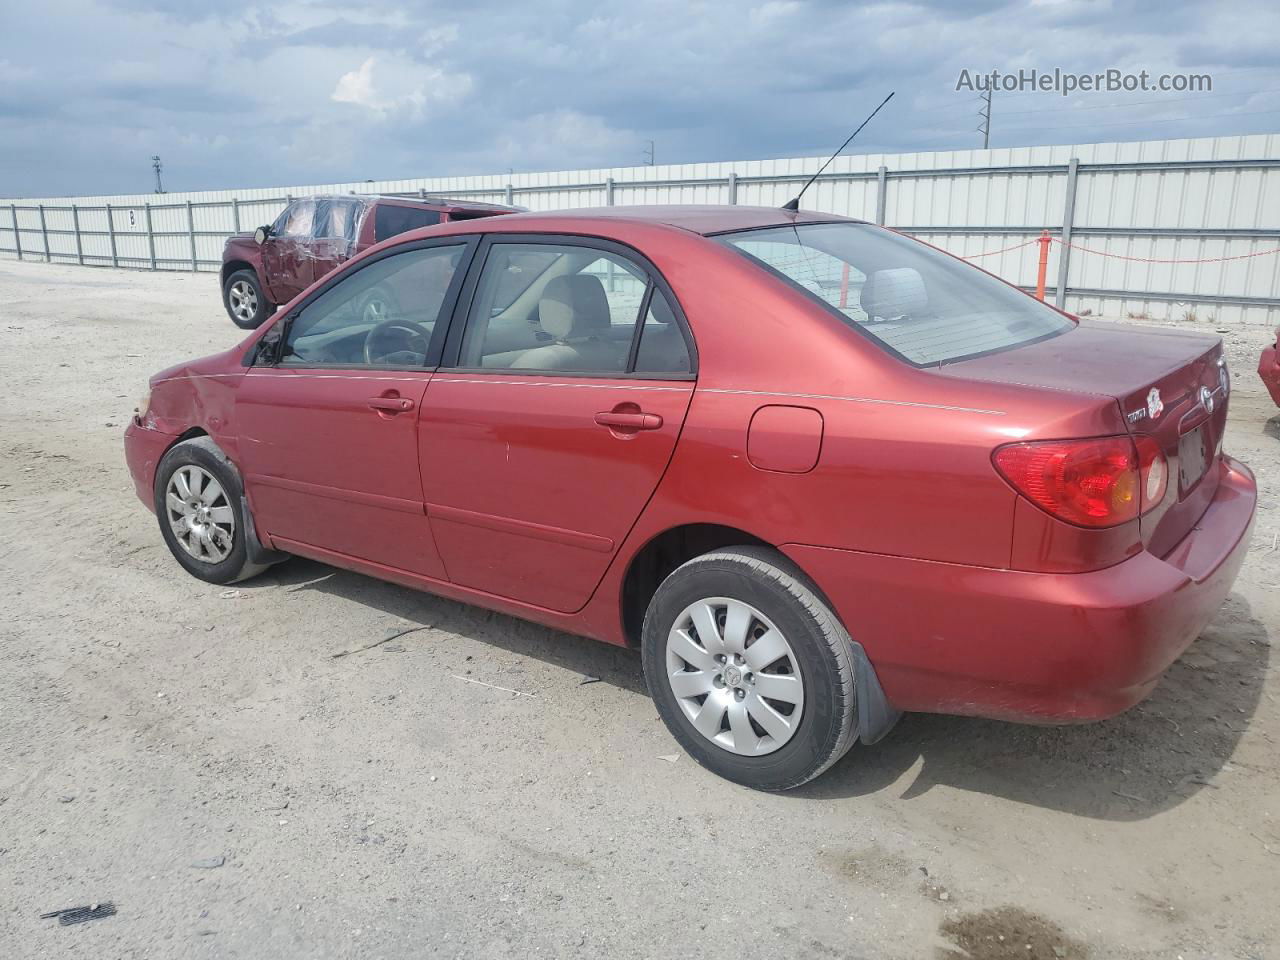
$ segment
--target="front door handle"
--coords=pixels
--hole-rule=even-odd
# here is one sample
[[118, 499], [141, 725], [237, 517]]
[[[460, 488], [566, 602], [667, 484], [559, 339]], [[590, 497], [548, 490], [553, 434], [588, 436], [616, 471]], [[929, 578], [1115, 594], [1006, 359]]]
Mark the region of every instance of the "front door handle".
[[659, 414], [639, 412], [625, 412], [606, 411], [595, 414], [595, 424], [625, 431], [632, 430], [653, 430], [660, 429], [663, 424], [663, 419]]
[[368, 406], [375, 410], [393, 413], [407, 412], [413, 409], [415, 405], [413, 399], [398, 397], [374, 397], [367, 401]]

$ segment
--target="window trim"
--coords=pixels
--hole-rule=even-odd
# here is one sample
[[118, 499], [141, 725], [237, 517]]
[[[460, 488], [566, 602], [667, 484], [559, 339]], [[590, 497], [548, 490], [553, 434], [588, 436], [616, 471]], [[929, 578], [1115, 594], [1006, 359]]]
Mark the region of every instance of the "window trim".
[[1051, 307], [1072, 324], [1072, 328], [1051, 332], [1014, 344], [932, 362], [916, 362], [870, 332], [812, 291], [775, 267], [732, 242], [732, 237], [751, 233], [791, 228], [837, 224], [864, 226], [892, 233], [906, 240], [917, 243], [937, 253], [951, 258], [988, 276], [1024, 296], [1030, 296], [1027, 292], [1003, 279], [952, 254], [898, 231], [863, 221], [834, 219], [799, 223], [789, 223], [720, 232], [708, 236], [790, 287], [840, 321], [843, 326], [893, 358], [915, 369], [936, 369], [953, 364], [986, 357], [1042, 342], [1063, 335], [1078, 325], [1078, 321], [1066, 314]]
[[[670, 285], [648, 257], [634, 247], [611, 239], [580, 234], [536, 233], [506, 233], [493, 231], [481, 235], [479, 247], [471, 260], [460, 296], [453, 312], [439, 367], [454, 372], [501, 376], [548, 377], [656, 381], [696, 381], [699, 367], [696, 344], [686, 314]], [[538, 370], [467, 366], [459, 365], [461, 346], [490, 249], [496, 244], [519, 244], [565, 246], [578, 246], [629, 259], [644, 271], [648, 281], [633, 335], [627, 366], [632, 366], [638, 350], [638, 336], [644, 325], [645, 314], [655, 288], [661, 291], [666, 298], [685, 343], [690, 363], [690, 373], [650, 373], [643, 372]]]
[[480, 237], [471, 234], [427, 238], [398, 244], [348, 262], [323, 280], [321, 285], [312, 290], [286, 314], [273, 317], [271, 323], [264, 325], [264, 334], [257, 338], [242, 359], [242, 366], [280, 367], [279, 361], [269, 363], [257, 362], [260, 344], [272, 328], [280, 327], [282, 340], [287, 340], [289, 327], [306, 308], [337, 285], [351, 278], [364, 269], [388, 258], [422, 249], [441, 247], [462, 247], [459, 266], [451, 280], [430, 339], [424, 363], [420, 366], [356, 363], [328, 363], [288, 364], [286, 369], [363, 370], [398, 372], [430, 372], [438, 368], [448, 332], [453, 328], [453, 316], [457, 309], [465, 280], [469, 276]]

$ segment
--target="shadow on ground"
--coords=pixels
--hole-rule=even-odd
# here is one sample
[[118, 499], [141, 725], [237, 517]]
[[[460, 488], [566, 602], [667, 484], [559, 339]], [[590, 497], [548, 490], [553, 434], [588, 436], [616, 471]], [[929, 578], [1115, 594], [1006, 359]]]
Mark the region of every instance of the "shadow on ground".
[[823, 777], [792, 795], [812, 799], [865, 795], [898, 783], [914, 768], [919, 768], [900, 793], [903, 800], [915, 797], [940, 784], [1087, 817], [1112, 820], [1139, 820], [1174, 807], [1202, 789], [1214, 789], [1213, 776], [1229, 761], [1259, 703], [1270, 654], [1270, 638], [1241, 595], [1233, 593], [1205, 632], [1172, 667], [1148, 700], [1118, 717], [1092, 724], [1058, 727], [1037, 727], [977, 719], [917, 714], [906, 716], [888, 738], [873, 747], [857, 747]]
[[[1061, 727], [1037, 727], [971, 718], [908, 714], [885, 740], [873, 747], [857, 746], [822, 778], [786, 796], [808, 801], [867, 795], [899, 783], [916, 768], [899, 797], [907, 801], [940, 784], [1087, 817], [1112, 820], [1139, 820], [1176, 806], [1202, 789], [1214, 789], [1212, 778], [1230, 758], [1260, 700], [1271, 647], [1267, 631], [1242, 597], [1234, 593], [1205, 632], [1172, 668], [1148, 700], [1119, 717], [1099, 723]], [[576, 673], [592, 676], [635, 694], [648, 696], [637, 652], [573, 636], [500, 614], [297, 558], [241, 588], [280, 586], [287, 590], [317, 590], [375, 608], [393, 616], [460, 635]]]

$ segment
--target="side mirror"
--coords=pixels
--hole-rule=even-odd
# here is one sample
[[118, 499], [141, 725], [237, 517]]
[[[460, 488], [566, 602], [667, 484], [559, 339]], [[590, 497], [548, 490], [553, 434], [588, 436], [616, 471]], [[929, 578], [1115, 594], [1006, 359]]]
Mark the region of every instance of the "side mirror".
[[279, 362], [282, 352], [282, 347], [289, 324], [289, 318], [273, 325], [258, 342], [255, 358], [255, 365], [260, 364], [272, 366]]
[[270, 226], [261, 226], [254, 232], [254, 237], [257, 244], [262, 245], [269, 236], [270, 236], [271, 230]]

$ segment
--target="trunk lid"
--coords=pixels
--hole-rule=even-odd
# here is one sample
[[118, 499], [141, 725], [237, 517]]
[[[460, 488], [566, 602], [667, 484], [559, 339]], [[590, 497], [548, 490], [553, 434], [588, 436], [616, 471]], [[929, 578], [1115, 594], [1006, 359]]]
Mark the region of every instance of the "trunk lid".
[[1166, 494], [1159, 505], [1140, 519], [1142, 543], [1157, 556], [1165, 555], [1191, 530], [1211, 501], [1220, 476], [1215, 467], [1220, 456], [1229, 387], [1218, 336], [1083, 321], [1075, 330], [1040, 342], [941, 367], [938, 373], [967, 379], [1113, 397], [1130, 434], [1154, 437], [1168, 461], [1169, 477]]

